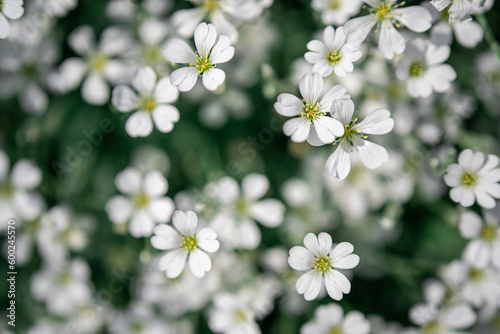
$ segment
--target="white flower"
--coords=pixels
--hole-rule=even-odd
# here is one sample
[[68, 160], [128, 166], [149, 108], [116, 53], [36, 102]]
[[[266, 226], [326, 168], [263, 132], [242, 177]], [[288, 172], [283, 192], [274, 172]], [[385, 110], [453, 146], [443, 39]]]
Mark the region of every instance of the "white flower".
[[496, 206], [496, 199], [500, 199], [500, 168], [496, 168], [500, 165], [500, 159], [495, 155], [490, 154], [486, 159], [483, 153], [478, 151], [474, 152], [470, 149], [466, 149], [460, 153], [458, 160], [458, 164], [451, 164], [447, 169], [447, 173], [444, 177], [445, 184], [453, 188], [449, 191], [451, 199], [465, 207], [472, 206], [476, 200], [480, 206], [486, 208], [492, 208]]
[[225, 177], [216, 182], [208, 184], [205, 189], [206, 196], [214, 198], [220, 202], [221, 207], [211, 223], [211, 225], [227, 246], [235, 248], [255, 249], [260, 244], [261, 238], [261, 233], [255, 221], [257, 221], [263, 225], [270, 228], [276, 227], [282, 224], [284, 219], [285, 206], [279, 200], [271, 198], [261, 199], [268, 192], [269, 186], [269, 181], [264, 175], [258, 174], [249, 174], [242, 180], [241, 190], [236, 180], [229, 177]]
[[144, 137], [149, 135], [153, 129], [153, 123], [160, 132], [167, 133], [173, 130], [174, 124], [178, 121], [180, 116], [177, 108], [169, 104], [177, 100], [179, 93], [176, 87], [171, 84], [169, 77], [162, 78], [157, 83], [157, 76], [154, 70], [150, 67], [145, 67], [138, 70], [132, 82], [132, 85], [139, 95], [129, 87], [124, 85], [116, 87], [113, 91], [112, 98], [112, 102], [115, 108], [122, 112], [136, 111], [129, 118], [126, 123], [125, 128], [128, 134], [132, 137]]
[[[447, 10], [449, 17], [449, 22], [454, 23], [459, 21], [462, 23], [467, 23], [472, 19], [470, 15], [476, 12], [483, 7], [485, 0], [431, 0], [431, 4], [439, 11]], [[448, 8], [446, 7], [451, 6]]]
[[[326, 167], [331, 176], [339, 180], [343, 180], [349, 173], [351, 168], [351, 164], [349, 155], [355, 151], [358, 153], [361, 161], [367, 168], [372, 169], [380, 167], [383, 163], [388, 162], [389, 158], [388, 152], [384, 147], [366, 140], [368, 134], [378, 135], [390, 132], [394, 126], [394, 120], [392, 119], [389, 111], [385, 109], [377, 109], [373, 111], [361, 122], [357, 123], [358, 117], [353, 120], [354, 106], [351, 100], [349, 103], [343, 102], [333, 104], [332, 109], [332, 116], [343, 124], [345, 129], [344, 135], [338, 139], [335, 145], [338, 146], [334, 152], [329, 158], [326, 163]], [[314, 146], [321, 143], [317, 140], [311, 140]]]
[[239, 334], [260, 334], [261, 332], [255, 320], [256, 316], [255, 312], [241, 296], [227, 293], [220, 293], [214, 297], [214, 308], [209, 313], [209, 326], [212, 331], [216, 333]]
[[164, 57], [168, 60], [175, 63], [186, 63], [190, 65], [176, 70], [170, 76], [172, 84], [179, 87], [177, 88], [182, 92], [190, 91], [197, 81], [198, 76], [202, 77], [203, 84], [206, 89], [213, 91], [225, 82], [226, 75], [223, 70], [215, 68], [217, 64], [228, 62], [233, 57], [235, 50], [227, 36], [221, 35], [216, 44], [217, 36], [217, 31], [212, 24], [207, 24], [203, 22], [198, 25], [195, 31], [194, 36], [197, 51], [194, 53], [187, 43], [179, 39], [169, 40], [163, 52]]
[[344, 31], [348, 36], [348, 42], [353, 42], [360, 43], [365, 40], [372, 29], [377, 25], [376, 32], [380, 32], [379, 43], [379, 49], [386, 59], [392, 59], [395, 53], [400, 55], [405, 49], [405, 38], [396, 30], [402, 25], [416, 32], [423, 32], [427, 30], [431, 27], [431, 16], [428, 10], [420, 6], [413, 6], [402, 8], [398, 8], [405, 3], [398, 4], [396, 0], [362, 0], [368, 5], [371, 12], [369, 15], [355, 18], [347, 22], [344, 27]]
[[197, 8], [178, 10], [172, 16], [172, 23], [175, 27], [178, 33], [183, 37], [187, 38], [192, 36], [196, 26], [205, 19], [209, 20], [222, 35], [227, 35], [230, 39], [233, 44], [238, 40], [238, 31], [233, 23], [238, 20], [243, 21], [248, 21], [253, 20], [260, 16], [263, 10], [271, 5], [273, 1], [263, 0], [190, 0]]
[[437, 46], [429, 42], [422, 39], [416, 39], [410, 42], [404, 56], [398, 61], [396, 75], [398, 79], [406, 81], [408, 93], [414, 97], [429, 97], [433, 91], [438, 92], [445, 92], [451, 88], [451, 83], [456, 77], [456, 73], [452, 67], [447, 64], [442, 63], [448, 59], [450, 52], [450, 47], [446, 45]]
[[476, 213], [471, 211], [467, 211], [462, 214], [459, 227], [462, 237], [473, 240], [469, 242], [464, 251], [464, 257], [469, 263], [473, 264], [479, 268], [484, 268], [492, 264], [500, 270], [500, 231], [498, 210], [498, 206], [496, 209], [496, 216], [486, 213], [485, 225], [483, 223], [481, 217]]
[[0, 3], [0, 38], [3, 39], [7, 38], [10, 32], [10, 26], [9, 22], [7, 18], [14, 20], [18, 19], [24, 14], [23, 1], [21, 0], [2, 0]]
[[473, 325], [476, 320], [476, 314], [468, 304], [463, 303], [440, 309], [435, 305], [431, 304], [416, 304], [410, 311], [410, 320], [421, 327], [421, 331], [416, 333], [429, 334], [448, 333], [461, 334], [457, 330], [465, 329]]
[[352, 254], [354, 249], [353, 245], [347, 242], [343, 242], [332, 248], [332, 237], [326, 233], [322, 232], [316, 237], [313, 233], [309, 233], [305, 236], [304, 241], [305, 248], [301, 246], [296, 246], [289, 250], [289, 254], [288, 263], [293, 269], [307, 272], [300, 277], [296, 284], [296, 288], [299, 294], [304, 294], [304, 298], [309, 301], [314, 299], [319, 295], [320, 291], [325, 286], [330, 297], [336, 300], [342, 300], [343, 294], [349, 294], [351, 285], [347, 277], [336, 269], [351, 269], [357, 266], [360, 260], [358, 255]]
[[80, 259], [75, 259], [67, 263], [57, 266], [45, 264], [42, 269], [33, 275], [30, 280], [30, 288], [32, 295], [35, 299], [46, 303], [48, 310], [57, 315], [69, 316], [73, 314], [81, 307], [90, 302], [92, 295], [92, 287], [90, 281], [90, 269], [87, 263]]
[[318, 73], [323, 77], [330, 75], [333, 70], [338, 77], [345, 77], [348, 73], [353, 71], [354, 67], [352, 63], [357, 60], [362, 56], [362, 52], [359, 49], [359, 45], [352, 43], [346, 43], [346, 35], [344, 34], [343, 27], [338, 27], [336, 32], [332, 25], [325, 28], [323, 35], [323, 41], [316, 40], [310, 41], [307, 45], [308, 50], [311, 50], [305, 54], [305, 58], [309, 63], [314, 64], [313, 71]]
[[[43, 210], [44, 204], [42, 197], [34, 190], [41, 183], [42, 177], [42, 171], [35, 165], [33, 161], [25, 159], [19, 160], [12, 168], [9, 176], [9, 170], [10, 162], [8, 156], [0, 149], [0, 218], [7, 223], [7, 219], [18, 218], [24, 221], [33, 220], [39, 216]], [[7, 224], [3, 224], [2, 227], [6, 228]]]
[[459, 293], [463, 300], [468, 302], [477, 308], [487, 305], [498, 305], [498, 301], [500, 301], [500, 273], [496, 270], [492, 268], [478, 268], [474, 263], [470, 264], [464, 261], [454, 261], [443, 269], [443, 277], [449, 281], [454, 286], [459, 287]]
[[474, 48], [483, 40], [484, 32], [480, 24], [472, 20], [464, 24], [464, 22], [459, 22], [449, 23], [449, 15], [446, 9], [440, 13], [436, 9], [430, 2], [427, 2], [422, 5], [430, 11], [434, 21], [430, 33], [430, 41], [435, 44], [438, 45], [446, 44], [450, 46], [453, 41], [453, 34], [454, 34], [456, 41], [461, 45], [467, 48]]
[[321, 14], [322, 22], [326, 25], [332, 24], [338, 26], [342, 25], [350, 18], [359, 12], [362, 4], [361, 0], [313, 0], [311, 4], [312, 8]]
[[124, 224], [130, 220], [129, 226], [129, 231], [133, 237], [146, 237], [152, 234], [155, 223], [164, 223], [169, 220], [174, 209], [174, 202], [168, 197], [164, 196], [168, 189], [168, 185], [167, 181], [159, 171], [151, 171], [144, 175], [136, 168], [129, 167], [118, 174], [115, 179], [115, 185], [118, 190], [127, 197], [119, 195], [111, 198], [106, 204], [105, 209], [110, 220], [116, 224]]
[[344, 129], [341, 123], [327, 114], [336, 100], [349, 100], [349, 95], [346, 95], [346, 90], [342, 85], [337, 85], [331, 88], [320, 100], [320, 96], [323, 86], [323, 80], [319, 73], [307, 73], [300, 79], [299, 89], [303, 99], [302, 101], [294, 95], [287, 93], [280, 94], [274, 106], [275, 110], [281, 115], [289, 117], [294, 117], [283, 124], [283, 131], [285, 135], [290, 136], [292, 141], [299, 143], [309, 139], [312, 136], [317, 136], [322, 143], [326, 144], [334, 142], [336, 138], [344, 134]]
[[178, 277], [183, 270], [188, 258], [190, 271], [197, 277], [203, 277], [211, 268], [211, 261], [208, 255], [204, 251], [211, 253], [216, 252], [219, 248], [219, 243], [216, 239], [217, 235], [211, 228], [205, 228], [196, 233], [196, 228], [198, 221], [196, 214], [192, 211], [183, 212], [179, 210], [174, 212], [172, 219], [175, 229], [168, 225], [162, 224], [154, 228], [154, 235], [151, 239], [152, 246], [160, 250], [170, 250], [167, 254], [162, 257], [159, 263], [159, 269], [166, 272], [166, 276], [172, 279]]
[[370, 331], [370, 323], [359, 311], [352, 311], [347, 313], [344, 318], [344, 313], [342, 309], [339, 305], [331, 303], [332, 304], [323, 305], [318, 307], [315, 312], [315, 317], [314, 321], [309, 322], [302, 326], [301, 330], [301, 334], [368, 334]]
[[81, 91], [83, 99], [88, 103], [94, 105], [103, 105], [109, 101], [110, 92], [109, 83], [116, 84], [124, 81], [128, 78], [130, 68], [126, 66], [124, 62], [114, 57], [120, 55], [129, 50], [132, 42], [127, 33], [119, 28], [115, 27], [108, 28], [101, 34], [101, 38], [97, 47], [96, 45], [94, 32], [90, 26], [83, 26], [78, 28], [70, 35], [68, 40], [69, 44], [74, 51], [85, 59], [74, 57], [68, 58], [61, 64], [60, 73], [61, 86], [64, 92], [74, 89], [83, 81]]

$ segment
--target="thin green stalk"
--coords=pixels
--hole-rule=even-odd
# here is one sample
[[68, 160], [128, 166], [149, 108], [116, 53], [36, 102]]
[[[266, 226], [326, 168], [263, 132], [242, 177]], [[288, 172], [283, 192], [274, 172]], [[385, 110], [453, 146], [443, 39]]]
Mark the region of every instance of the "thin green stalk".
[[483, 29], [485, 34], [485, 38], [489, 45], [492, 50], [497, 56], [500, 60], [500, 45], [496, 39], [490, 25], [489, 24], [484, 14], [479, 14], [475, 15], [478, 22], [479, 22]]

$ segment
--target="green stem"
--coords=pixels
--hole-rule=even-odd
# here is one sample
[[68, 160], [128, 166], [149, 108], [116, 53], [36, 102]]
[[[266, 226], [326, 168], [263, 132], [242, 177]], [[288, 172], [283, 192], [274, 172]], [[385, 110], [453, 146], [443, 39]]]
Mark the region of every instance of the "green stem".
[[484, 14], [479, 14], [475, 15], [478, 22], [479, 22], [483, 29], [485, 34], [485, 38], [488, 43], [489, 43], [490, 47], [492, 50], [497, 56], [500, 60], [500, 45], [496, 39], [490, 25], [489, 24]]

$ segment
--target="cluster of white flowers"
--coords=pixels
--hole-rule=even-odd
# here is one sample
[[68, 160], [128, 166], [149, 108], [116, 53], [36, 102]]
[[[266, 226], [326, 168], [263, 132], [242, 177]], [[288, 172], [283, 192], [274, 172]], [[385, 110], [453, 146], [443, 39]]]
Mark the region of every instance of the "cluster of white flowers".
[[[56, 25], [78, 6], [78, 0], [0, 0], [0, 99], [13, 100], [28, 115], [11, 113], [11, 100], [1, 118], [0, 129], [14, 129], [15, 135], [0, 135], [1, 148], [13, 141], [23, 154], [0, 150], [0, 220], [16, 219], [16, 265], [35, 269], [28, 279], [32, 300], [43, 306], [43, 316], [26, 333], [144, 333], [194, 333], [205, 327], [215, 333], [236, 334], [282, 333], [300, 328], [301, 334], [457, 334], [491, 325], [500, 313], [500, 167], [497, 138], [487, 136], [466, 121], [480, 107], [488, 111], [479, 124], [498, 124], [500, 61], [488, 54], [467, 66], [478, 70], [476, 96], [483, 102], [479, 107], [468, 86], [454, 83], [463, 76], [451, 51], [458, 47], [474, 48], [493, 38], [481, 18], [494, 2], [485, 0], [426, 0], [410, 6], [399, 0], [310, 0], [320, 29], [302, 39], [295, 61], [277, 41], [280, 33], [267, 13], [274, 0], [191, 0], [182, 4], [161, 0], [110, 0], [105, 7], [110, 26], [71, 25], [66, 35]], [[405, 284], [414, 284], [413, 269], [408, 264], [385, 266], [393, 250], [384, 247], [410, 233], [404, 206], [425, 206], [442, 213], [442, 220], [458, 230], [464, 240], [460, 258], [444, 255], [434, 260], [419, 258], [417, 269], [427, 274], [439, 268], [437, 277], [424, 284], [424, 299], [408, 311], [412, 326], [406, 328], [357, 311], [364, 309], [348, 298], [365, 293], [362, 288], [354, 293], [360, 278], [401, 277], [399, 270], [408, 270]], [[74, 146], [51, 142], [69, 121], [65, 114], [77, 115], [82, 129], [104, 114], [120, 124], [112, 142], [104, 140], [103, 133], [83, 129], [84, 139]], [[56, 180], [48, 166], [54, 156], [65, 158], [71, 181]], [[256, 123], [269, 117], [269, 126], [248, 136], [240, 122], [254, 114]], [[281, 125], [290, 161], [282, 161], [266, 148], [273, 140], [282, 143]], [[282, 323], [269, 327], [264, 319], [277, 310], [293, 321], [296, 327]], [[293, 61], [288, 78], [270, 64], [272, 48], [285, 66]], [[96, 151], [109, 144], [117, 156], [95, 158]], [[124, 308], [115, 307], [123, 290], [131, 300]], [[8, 121], [26, 116], [27, 120], [19, 129]], [[264, 173], [272, 164], [280, 173], [273, 179]], [[136, 151], [132, 159], [121, 160], [118, 152]], [[40, 142], [49, 142], [47, 151], [30, 148]], [[218, 140], [220, 147], [211, 147], [207, 138], [221, 136]], [[205, 325], [191, 317], [191, 313], [204, 314]], [[199, 111], [198, 120], [188, 113], [194, 104]], [[85, 110], [68, 102], [67, 95], [85, 106]], [[96, 277], [102, 266], [111, 269], [101, 278]], [[67, 47], [57, 46], [56, 40], [66, 37]], [[295, 163], [297, 171], [284, 170]], [[144, 141], [152, 146], [134, 146]], [[98, 290], [107, 278], [110, 284]]]

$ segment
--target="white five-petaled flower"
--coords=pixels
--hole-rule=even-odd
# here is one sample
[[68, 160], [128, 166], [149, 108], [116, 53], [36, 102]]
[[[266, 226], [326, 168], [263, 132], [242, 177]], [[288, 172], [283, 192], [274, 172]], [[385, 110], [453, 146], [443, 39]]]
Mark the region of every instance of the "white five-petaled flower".
[[347, 22], [344, 27], [344, 31], [348, 36], [348, 42], [360, 43], [364, 41], [372, 29], [376, 26], [376, 32], [380, 33], [379, 42], [379, 49], [386, 59], [392, 59], [395, 53], [400, 55], [405, 49], [405, 39], [397, 29], [402, 25], [416, 32], [424, 32], [430, 28], [432, 17], [428, 10], [421, 6], [399, 7], [405, 3], [398, 4], [396, 0], [363, 0], [369, 7], [371, 14], [364, 16], [355, 18]]
[[484, 225], [481, 218], [477, 213], [471, 211], [467, 211], [462, 214], [459, 227], [463, 238], [472, 239], [465, 248], [463, 256], [470, 263], [479, 268], [484, 268], [492, 264], [500, 270], [500, 228], [499, 224], [500, 220], [500, 208], [496, 207], [492, 212], [485, 210], [484, 214], [486, 220]]
[[135, 92], [130, 87], [122, 85], [115, 88], [112, 94], [112, 102], [115, 108], [122, 112], [136, 111], [127, 121], [125, 127], [128, 134], [132, 137], [144, 137], [149, 135], [153, 129], [153, 123], [160, 132], [167, 133], [173, 130], [174, 125], [179, 119], [179, 112], [177, 108], [169, 104], [177, 100], [179, 93], [177, 88], [171, 84], [169, 77], [164, 77], [157, 82], [157, 76], [154, 70], [150, 67], [145, 67], [138, 70], [132, 82], [132, 85], [139, 95]]
[[279, 200], [272, 198], [262, 198], [269, 191], [269, 180], [264, 175], [258, 174], [249, 174], [242, 179], [241, 186], [241, 190], [237, 181], [230, 177], [224, 177], [215, 182], [208, 184], [205, 190], [207, 197], [215, 196], [220, 203], [221, 207], [211, 223], [211, 227], [217, 232], [220, 239], [226, 246], [234, 248], [255, 249], [259, 244], [261, 240], [261, 232], [257, 226], [256, 221], [269, 228], [277, 227], [283, 223], [285, 210], [285, 205]]
[[214, 91], [225, 82], [226, 75], [223, 70], [215, 68], [216, 64], [224, 63], [228, 61], [233, 57], [235, 50], [230, 41], [229, 36], [221, 35], [217, 41], [217, 33], [216, 29], [213, 25], [202, 22], [195, 28], [194, 38], [197, 50], [195, 53], [187, 43], [179, 39], [169, 40], [163, 52], [164, 57], [168, 60], [175, 63], [186, 63], [190, 66], [180, 68], [171, 73], [170, 79], [173, 85], [177, 86], [181, 92], [191, 91], [197, 81], [198, 76], [202, 76], [203, 85], [209, 90]]
[[10, 25], [7, 18], [14, 20], [18, 19], [24, 14], [23, 1], [21, 0], [2, 0], [0, 3], [0, 38], [2, 39], [7, 38], [10, 32]]
[[462, 299], [477, 308], [484, 306], [492, 306], [497, 305], [500, 298], [500, 272], [494, 268], [478, 268], [476, 264], [472, 264], [465, 261], [461, 261], [457, 260], [452, 262], [443, 269], [443, 277], [453, 286], [458, 288], [458, 293]]
[[174, 209], [174, 203], [169, 197], [164, 196], [168, 189], [168, 185], [167, 181], [159, 171], [151, 171], [143, 175], [141, 171], [133, 167], [129, 167], [118, 174], [115, 179], [115, 185], [120, 192], [128, 196], [117, 195], [111, 198], [106, 204], [105, 209], [110, 220], [116, 224], [125, 224], [129, 219], [130, 221], [128, 228], [132, 236], [137, 237], [145, 237], [150, 236], [156, 223], [164, 223], [169, 220]]
[[[471, 15], [484, 6], [485, 0], [431, 0], [431, 4], [439, 11], [447, 10], [449, 16], [449, 22], [453, 23], [457, 22], [466, 23], [471, 20]], [[446, 8], [449, 6], [448, 10]]]
[[304, 298], [309, 301], [317, 297], [324, 286], [330, 297], [336, 300], [341, 300], [344, 294], [350, 293], [351, 285], [347, 277], [336, 269], [352, 269], [358, 265], [359, 261], [359, 256], [352, 253], [354, 249], [353, 245], [347, 242], [343, 242], [332, 248], [332, 237], [326, 233], [322, 232], [317, 237], [313, 233], [309, 233], [305, 236], [304, 241], [305, 248], [301, 246], [296, 246], [289, 250], [289, 254], [288, 263], [293, 269], [307, 272], [300, 277], [296, 284], [296, 288], [299, 294], [304, 294]]
[[338, 26], [344, 24], [348, 19], [357, 14], [362, 4], [361, 0], [312, 0], [311, 6], [315, 10], [321, 14], [322, 22], [326, 25], [332, 24]]
[[458, 164], [451, 164], [447, 169], [447, 173], [444, 177], [445, 184], [453, 188], [449, 191], [451, 199], [465, 207], [472, 206], [476, 200], [480, 206], [486, 208], [492, 208], [496, 206], [496, 199], [500, 199], [500, 168], [496, 168], [500, 165], [500, 160], [498, 156], [491, 154], [485, 159], [484, 153], [478, 151], [474, 152], [470, 149], [466, 149], [460, 153], [458, 160]]
[[[364, 120], [357, 124], [358, 118], [353, 119], [354, 105], [352, 101], [340, 101], [333, 104], [332, 109], [332, 117], [340, 121], [345, 128], [345, 132], [334, 145], [338, 146], [334, 152], [329, 158], [326, 163], [326, 167], [330, 175], [336, 179], [341, 180], [345, 178], [349, 173], [351, 168], [351, 164], [349, 155], [355, 151], [358, 153], [362, 163], [369, 169], [374, 169], [379, 167], [389, 159], [388, 152], [384, 147], [367, 140], [367, 135], [377, 135], [386, 134], [392, 130], [394, 126], [394, 120], [392, 119], [389, 111], [385, 109], [377, 109], [368, 114]], [[316, 139], [311, 139], [310, 143], [317, 146], [321, 145], [321, 141]]]
[[404, 56], [398, 61], [396, 75], [398, 79], [406, 81], [408, 93], [414, 97], [429, 97], [433, 91], [438, 92], [445, 92], [451, 88], [451, 83], [456, 77], [456, 72], [449, 64], [443, 64], [448, 58], [450, 54], [450, 47], [446, 45], [437, 46], [428, 41], [421, 39], [417, 39], [410, 42]]
[[290, 136], [292, 141], [299, 143], [309, 139], [312, 136], [316, 136], [323, 144], [333, 143], [336, 138], [344, 135], [344, 129], [341, 123], [328, 115], [333, 103], [337, 100], [350, 100], [350, 96], [345, 94], [346, 90], [343, 86], [337, 85], [333, 87], [320, 99], [320, 95], [323, 87], [323, 80], [319, 73], [307, 73], [300, 79], [299, 89], [303, 99], [302, 101], [294, 95], [287, 93], [280, 94], [274, 106], [275, 110], [281, 115], [289, 117], [294, 117], [283, 124], [283, 131], [285, 135]]
[[347, 36], [344, 34], [343, 27], [338, 27], [336, 31], [331, 25], [325, 28], [323, 35], [323, 41], [315, 40], [310, 41], [307, 45], [308, 50], [311, 50], [305, 54], [305, 58], [309, 63], [314, 64], [313, 71], [318, 73], [324, 77], [330, 75], [333, 70], [338, 77], [345, 77], [348, 73], [353, 71], [354, 67], [352, 63], [360, 59], [362, 53], [359, 49], [359, 45], [355, 43], [346, 43]]
[[323, 305], [318, 307], [315, 312], [315, 319], [305, 324], [301, 329], [301, 334], [368, 334], [370, 331], [370, 322], [365, 318], [363, 314], [357, 311], [352, 311], [347, 313], [344, 318], [344, 313], [342, 309], [339, 305], [331, 303], [332, 304]]
[[129, 69], [123, 60], [114, 57], [121, 55], [130, 49], [132, 41], [126, 31], [116, 27], [110, 27], [102, 32], [98, 46], [96, 43], [94, 32], [90, 26], [83, 26], [78, 28], [70, 34], [68, 41], [70, 47], [83, 58], [74, 57], [68, 58], [61, 64], [60, 69], [59, 80], [61, 80], [60, 91], [65, 92], [74, 89], [83, 81], [81, 92], [83, 99], [88, 103], [94, 105], [103, 105], [109, 101], [110, 95], [110, 91], [109, 82], [113, 85], [127, 81], [130, 74]]
[[184, 212], [179, 210], [173, 213], [172, 221], [175, 229], [165, 223], [154, 228], [154, 235], [151, 239], [152, 246], [160, 250], [170, 250], [167, 254], [162, 257], [159, 263], [159, 269], [166, 272], [166, 276], [172, 279], [178, 277], [183, 270], [187, 259], [189, 260], [189, 267], [192, 273], [197, 277], [203, 277], [211, 268], [211, 261], [209, 257], [205, 252], [214, 253], [219, 249], [219, 243], [216, 239], [217, 235], [216, 232], [209, 228], [205, 228], [196, 233], [196, 227], [198, 222], [196, 214], [192, 211]]

